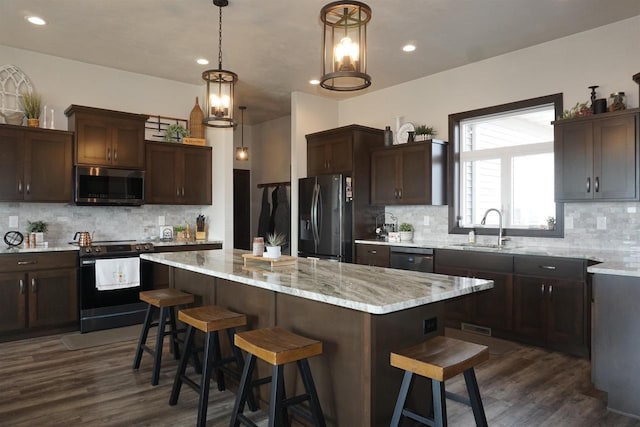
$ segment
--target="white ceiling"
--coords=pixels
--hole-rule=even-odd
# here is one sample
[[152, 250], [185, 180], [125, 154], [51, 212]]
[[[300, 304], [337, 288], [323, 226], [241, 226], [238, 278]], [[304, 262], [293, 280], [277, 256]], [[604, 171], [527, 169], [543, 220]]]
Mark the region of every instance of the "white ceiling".
[[[246, 105], [245, 123], [253, 124], [290, 114], [290, 95], [292, 91], [301, 91], [339, 99], [372, 91], [635, 16], [640, 14], [640, 0], [364, 0], [372, 8], [372, 20], [368, 29], [368, 72], [372, 77], [372, 86], [364, 91], [340, 94], [309, 85], [308, 81], [320, 74], [322, 27], [319, 17], [320, 9], [330, 0], [229, 0], [229, 6], [223, 8], [223, 68], [239, 74], [236, 105]], [[218, 8], [209, 0], [0, 0], [0, 44], [128, 71], [194, 84], [202, 84], [201, 74], [204, 69], [217, 67]], [[49, 22], [45, 27], [34, 27], [23, 18], [31, 13], [40, 16]], [[408, 42], [416, 43], [418, 50], [409, 54], [402, 52], [401, 47]], [[211, 62], [209, 66], [197, 65], [195, 59], [206, 56]]]

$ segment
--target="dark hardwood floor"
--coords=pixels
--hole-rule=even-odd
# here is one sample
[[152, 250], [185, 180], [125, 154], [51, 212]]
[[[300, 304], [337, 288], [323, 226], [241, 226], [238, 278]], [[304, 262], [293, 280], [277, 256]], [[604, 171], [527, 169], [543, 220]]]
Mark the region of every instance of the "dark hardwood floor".
[[[0, 426], [190, 426], [196, 423], [197, 396], [194, 391], [184, 386], [177, 406], [168, 406], [168, 399], [176, 364], [166, 352], [158, 387], [150, 386], [151, 358], [145, 353], [140, 371], [132, 371], [131, 366], [136, 343], [132, 340], [83, 350], [68, 351], [58, 335], [0, 344]], [[589, 361], [531, 347], [514, 345], [512, 350], [496, 355], [476, 370], [489, 424], [493, 426], [640, 426], [640, 421], [606, 411], [605, 396], [590, 385]], [[213, 382], [208, 414], [208, 426], [227, 426], [234, 399], [231, 392], [218, 392]], [[447, 401], [450, 426], [474, 426], [470, 408], [452, 401]], [[460, 376], [447, 383], [448, 390], [459, 392], [463, 390], [463, 382]], [[261, 426], [266, 425], [264, 413], [259, 411], [251, 415]], [[395, 389], [388, 398], [395, 400]]]

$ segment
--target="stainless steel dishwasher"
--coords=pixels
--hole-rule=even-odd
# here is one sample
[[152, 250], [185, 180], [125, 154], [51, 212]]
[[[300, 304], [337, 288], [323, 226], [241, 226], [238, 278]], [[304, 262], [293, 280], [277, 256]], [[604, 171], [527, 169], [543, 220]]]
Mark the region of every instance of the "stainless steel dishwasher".
[[433, 249], [429, 248], [391, 246], [390, 251], [390, 267], [398, 269], [432, 273], [434, 268]]

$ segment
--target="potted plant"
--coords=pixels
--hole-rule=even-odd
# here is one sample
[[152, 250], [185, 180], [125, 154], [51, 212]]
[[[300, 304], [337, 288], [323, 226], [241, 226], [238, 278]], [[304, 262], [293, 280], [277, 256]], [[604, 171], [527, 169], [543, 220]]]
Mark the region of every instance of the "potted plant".
[[184, 226], [174, 226], [174, 235], [176, 240], [183, 240], [185, 239], [185, 235], [186, 227]]
[[266, 243], [266, 251], [264, 255], [265, 258], [278, 259], [281, 255], [281, 247], [286, 241], [286, 235], [284, 234], [274, 232], [267, 234]]
[[433, 137], [437, 135], [437, 132], [434, 127], [424, 125], [420, 125], [416, 127], [415, 128], [416, 141], [422, 141], [426, 140], [433, 139]]
[[42, 96], [36, 92], [30, 92], [32, 93], [25, 92], [20, 95], [19, 100], [20, 106], [23, 111], [25, 116], [27, 119], [27, 123], [29, 127], [39, 127], [39, 118], [41, 113], [42, 107]]
[[547, 220], [547, 225], [549, 230], [551, 230], [555, 229], [555, 218], [552, 216], [548, 216], [546, 220]]
[[412, 241], [413, 239], [413, 232], [414, 230], [411, 224], [407, 223], [401, 223], [399, 227], [400, 236], [400, 240], [403, 241]]
[[189, 137], [189, 131], [180, 124], [176, 123], [167, 127], [165, 133], [164, 140], [168, 142], [172, 142], [174, 141], [180, 143], [183, 137]]
[[35, 238], [36, 244], [42, 244], [44, 241], [44, 234], [48, 229], [48, 224], [43, 221], [28, 221], [27, 230], [30, 233], [35, 233]]

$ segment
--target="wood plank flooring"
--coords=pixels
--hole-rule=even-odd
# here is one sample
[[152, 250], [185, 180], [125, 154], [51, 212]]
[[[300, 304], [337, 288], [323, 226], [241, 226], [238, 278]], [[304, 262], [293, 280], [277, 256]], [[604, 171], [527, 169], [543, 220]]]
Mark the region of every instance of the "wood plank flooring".
[[[74, 351], [66, 350], [59, 335], [0, 344], [0, 426], [190, 426], [196, 423], [197, 394], [185, 385], [177, 406], [168, 406], [168, 399], [176, 365], [166, 349], [159, 386], [151, 387], [151, 357], [145, 353], [140, 371], [132, 371], [131, 366], [136, 344], [134, 340]], [[492, 355], [491, 360], [475, 369], [490, 426], [640, 426], [640, 421], [606, 411], [605, 396], [590, 385], [589, 361], [517, 344], [512, 351], [499, 355]], [[229, 392], [218, 392], [213, 382], [208, 413], [208, 426], [227, 426], [235, 395]], [[470, 409], [449, 399], [447, 403], [449, 426], [474, 426]], [[462, 392], [465, 384], [460, 376], [446, 383], [449, 391]], [[266, 425], [265, 413], [259, 410], [251, 416], [261, 426]], [[395, 390], [390, 392], [389, 399], [395, 400]]]

